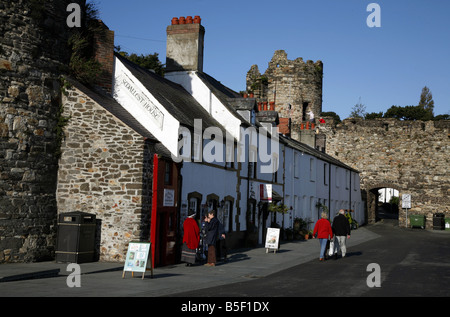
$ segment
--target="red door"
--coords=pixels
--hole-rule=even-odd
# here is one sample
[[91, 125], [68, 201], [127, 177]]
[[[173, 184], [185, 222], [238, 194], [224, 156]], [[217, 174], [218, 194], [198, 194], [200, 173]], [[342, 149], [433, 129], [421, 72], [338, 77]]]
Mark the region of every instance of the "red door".
[[179, 186], [178, 178], [179, 170], [177, 164], [169, 160], [162, 159], [155, 155], [154, 158], [153, 183], [153, 193], [151, 223], [151, 237], [154, 266], [163, 266], [175, 264], [178, 252], [177, 237], [178, 192]]

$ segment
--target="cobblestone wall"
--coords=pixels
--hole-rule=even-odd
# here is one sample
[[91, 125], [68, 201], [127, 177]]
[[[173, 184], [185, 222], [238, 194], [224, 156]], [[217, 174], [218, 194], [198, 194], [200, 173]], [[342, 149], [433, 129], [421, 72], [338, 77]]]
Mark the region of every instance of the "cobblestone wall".
[[57, 196], [58, 208], [59, 213], [75, 211], [81, 211], [95, 214], [98, 222], [97, 233], [101, 240], [97, 242], [99, 248], [100, 260], [111, 261], [123, 261], [126, 254], [127, 246], [130, 241], [144, 239], [149, 241], [151, 198], [150, 194], [152, 175], [152, 154], [154, 150], [150, 144], [141, 136], [79, 90], [72, 88], [63, 99], [64, 111], [63, 116], [70, 118], [65, 130], [65, 139], [61, 147], [62, 155], [59, 164]]

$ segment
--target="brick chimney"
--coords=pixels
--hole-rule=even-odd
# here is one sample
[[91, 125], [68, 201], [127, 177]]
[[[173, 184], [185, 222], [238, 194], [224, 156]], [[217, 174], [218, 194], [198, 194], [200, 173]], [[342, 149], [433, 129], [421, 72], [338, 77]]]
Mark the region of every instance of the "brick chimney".
[[114, 31], [109, 30], [109, 29], [100, 19], [99, 22], [101, 31], [95, 35], [95, 59], [102, 64], [101, 73], [98, 78], [96, 85], [104, 89], [107, 93], [111, 94], [112, 92], [113, 73], [114, 67]]
[[177, 71], [196, 71], [203, 72], [203, 62], [204, 40], [205, 29], [201, 24], [201, 20], [199, 16], [189, 17], [172, 18], [172, 25], [167, 26], [167, 43], [166, 66], [166, 72]]

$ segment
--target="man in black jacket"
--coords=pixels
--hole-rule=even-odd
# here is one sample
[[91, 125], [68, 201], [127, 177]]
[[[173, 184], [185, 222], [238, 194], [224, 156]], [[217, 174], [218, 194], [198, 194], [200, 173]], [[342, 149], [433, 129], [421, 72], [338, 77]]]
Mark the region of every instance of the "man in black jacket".
[[[340, 211], [339, 209], [339, 214], [334, 218], [332, 228], [334, 234], [338, 243], [339, 247], [341, 251], [342, 257], [345, 257], [346, 253], [346, 239], [350, 238], [350, 225], [348, 220], [343, 209], [341, 209]], [[337, 254], [336, 252], [336, 256], [337, 258]]]
[[219, 222], [216, 217], [216, 210], [207, 211], [209, 212], [206, 218], [206, 227], [205, 225], [206, 233], [206, 237], [205, 242], [208, 246], [208, 253], [207, 262], [204, 266], [215, 266], [216, 262], [216, 244], [219, 233]]

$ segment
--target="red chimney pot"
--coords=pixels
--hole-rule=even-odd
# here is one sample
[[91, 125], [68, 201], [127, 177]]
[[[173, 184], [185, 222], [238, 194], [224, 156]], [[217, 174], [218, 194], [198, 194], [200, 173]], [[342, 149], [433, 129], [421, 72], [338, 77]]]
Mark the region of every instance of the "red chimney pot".
[[195, 16], [193, 22], [196, 24], [201, 24], [201, 20], [200, 16]]
[[186, 24], [192, 24], [193, 23], [193, 19], [192, 16], [187, 16], [186, 19]]
[[186, 24], [186, 20], [185, 17], [180, 17], [179, 20], [180, 23], [178, 24]]
[[175, 17], [171, 20], [173, 26], [174, 25], [178, 25], [179, 23], [179, 21], [177, 17]]

